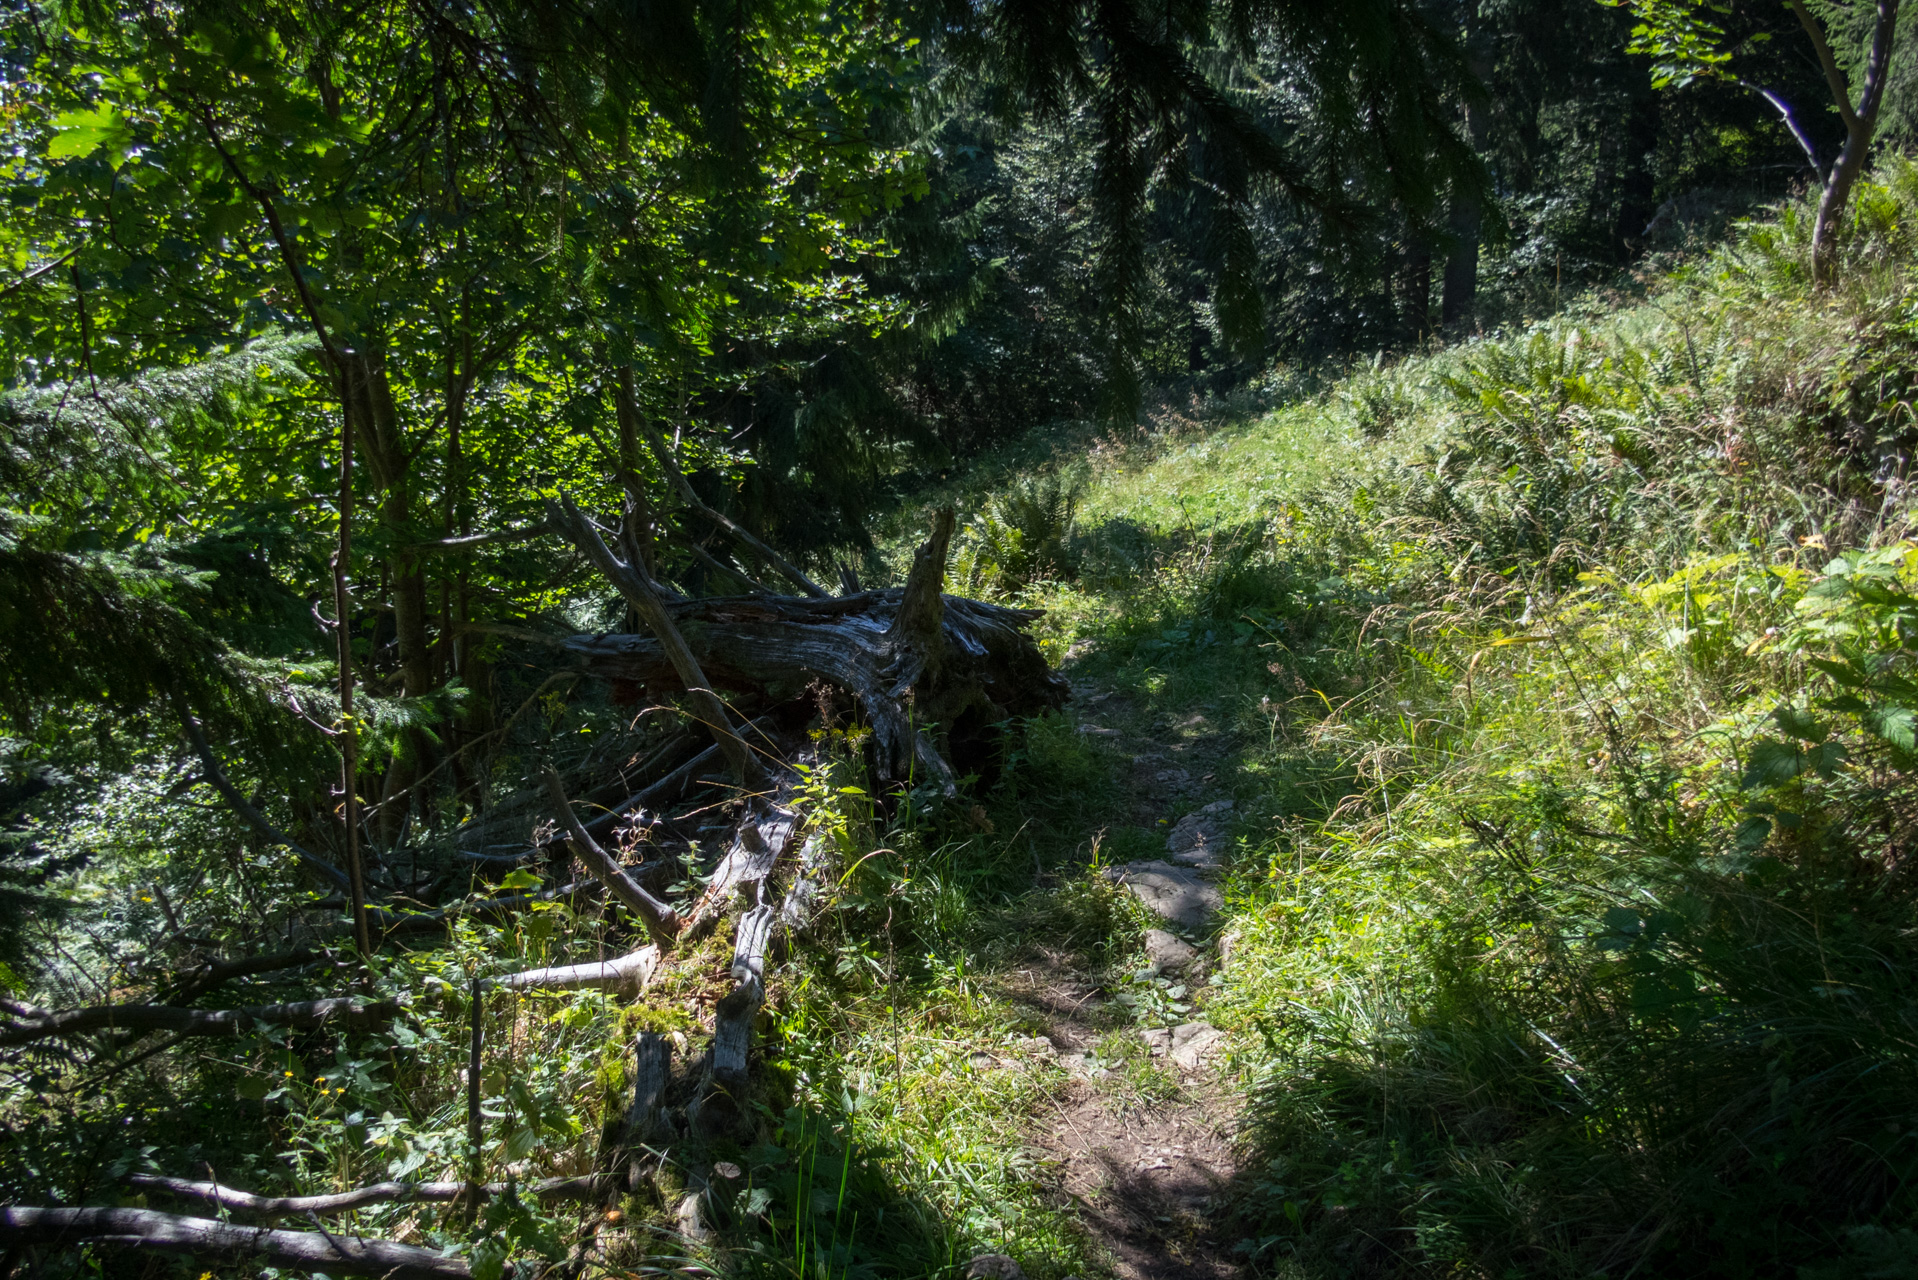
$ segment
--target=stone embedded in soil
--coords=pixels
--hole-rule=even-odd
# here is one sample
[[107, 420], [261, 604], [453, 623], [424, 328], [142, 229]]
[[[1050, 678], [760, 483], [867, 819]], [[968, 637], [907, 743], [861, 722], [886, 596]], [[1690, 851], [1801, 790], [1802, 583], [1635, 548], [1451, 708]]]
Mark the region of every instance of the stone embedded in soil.
[[1149, 964], [1155, 973], [1178, 972], [1183, 970], [1199, 956], [1197, 950], [1174, 935], [1164, 930], [1152, 929], [1145, 933], [1145, 950]]
[[1003, 1254], [980, 1254], [968, 1261], [964, 1274], [966, 1280], [1027, 1280], [1025, 1273], [1011, 1257]]
[[1224, 908], [1222, 891], [1202, 877], [1196, 869], [1148, 859], [1108, 868], [1105, 874], [1124, 883], [1150, 911], [1188, 931], [1198, 931], [1207, 926], [1214, 915]]
[[1182, 1069], [1190, 1071], [1199, 1069], [1224, 1041], [1224, 1033], [1206, 1022], [1192, 1022], [1169, 1028], [1142, 1029], [1140, 1036], [1152, 1058], [1167, 1057]]
[[1149, 790], [1154, 796], [1169, 796], [1189, 791], [1193, 786], [1191, 775], [1187, 770], [1178, 768], [1156, 770], [1151, 776]]
[[1170, 1056], [1175, 1063], [1186, 1070], [1196, 1070], [1219, 1048], [1226, 1035], [1221, 1031], [1206, 1022], [1192, 1022], [1170, 1029]]
[[1222, 856], [1227, 846], [1227, 835], [1233, 801], [1228, 799], [1210, 804], [1180, 819], [1168, 835], [1168, 852], [1179, 863], [1213, 870], [1222, 865]]

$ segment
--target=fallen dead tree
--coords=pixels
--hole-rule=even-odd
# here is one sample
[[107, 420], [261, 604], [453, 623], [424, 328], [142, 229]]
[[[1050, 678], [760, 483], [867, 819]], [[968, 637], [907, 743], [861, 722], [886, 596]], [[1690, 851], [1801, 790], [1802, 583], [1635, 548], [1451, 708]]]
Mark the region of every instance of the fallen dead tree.
[[324, 1230], [305, 1232], [239, 1225], [222, 1221], [133, 1208], [0, 1207], [0, 1255], [28, 1246], [72, 1247], [89, 1244], [185, 1255], [206, 1261], [265, 1264], [344, 1274], [380, 1276], [388, 1280], [468, 1280], [472, 1273], [466, 1259], [448, 1257], [427, 1248]]
[[393, 1001], [364, 1001], [348, 996], [309, 1001], [212, 1010], [148, 1004], [107, 1004], [57, 1012], [44, 1011], [9, 1000], [0, 1003], [0, 1009], [18, 1021], [0, 1028], [0, 1047], [10, 1047], [53, 1036], [69, 1036], [98, 1031], [171, 1032], [181, 1036], [243, 1035], [259, 1022], [302, 1029], [331, 1024], [364, 1028], [385, 1026], [400, 1010]]
[[[989, 725], [1060, 708], [1070, 692], [1025, 631], [1040, 613], [943, 595], [941, 589], [954, 518], [942, 511], [903, 588], [833, 598], [754, 595], [664, 602], [660, 610], [711, 687], [769, 702], [792, 701], [820, 682], [850, 694], [874, 731], [879, 772], [886, 781], [925, 780], [951, 791], [956, 777], [934, 734], [948, 738], [963, 721]], [[656, 635], [575, 636], [565, 647], [588, 674], [639, 685], [670, 686], [679, 678], [678, 644]], [[599, 563], [631, 573], [631, 566], [611, 555], [596, 527], [574, 508], [554, 506], [553, 523]]]

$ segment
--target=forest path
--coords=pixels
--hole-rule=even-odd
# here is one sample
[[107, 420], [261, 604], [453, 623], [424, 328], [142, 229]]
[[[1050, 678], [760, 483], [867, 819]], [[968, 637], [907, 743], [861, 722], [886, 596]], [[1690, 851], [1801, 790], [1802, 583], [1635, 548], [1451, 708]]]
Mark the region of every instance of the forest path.
[[[1102, 1248], [1120, 1280], [1224, 1280], [1241, 1275], [1222, 1223], [1225, 1186], [1234, 1173], [1233, 1137], [1241, 1100], [1210, 1066], [1219, 1035], [1195, 1013], [1171, 1013], [1134, 1024], [1129, 1010], [1113, 1001], [1112, 979], [1087, 972], [1066, 952], [1039, 945], [1026, 966], [1007, 976], [1006, 994], [1030, 1011], [1067, 1076], [1034, 1118], [1029, 1140], [1054, 1171], [1056, 1191]], [[1220, 899], [1209, 882], [1218, 869], [1230, 803], [1214, 784], [1225, 772], [1224, 742], [1201, 734], [1171, 744], [1106, 725], [1137, 721], [1123, 694], [1075, 683], [1074, 699], [1082, 729], [1131, 755], [1133, 811], [1114, 815], [1114, 822], [1167, 833], [1167, 858], [1137, 861], [1111, 870], [1166, 921], [1147, 936], [1152, 967], [1175, 983], [1202, 985], [1217, 963], [1212, 941]], [[1175, 825], [1169, 815], [1182, 808], [1191, 815]]]

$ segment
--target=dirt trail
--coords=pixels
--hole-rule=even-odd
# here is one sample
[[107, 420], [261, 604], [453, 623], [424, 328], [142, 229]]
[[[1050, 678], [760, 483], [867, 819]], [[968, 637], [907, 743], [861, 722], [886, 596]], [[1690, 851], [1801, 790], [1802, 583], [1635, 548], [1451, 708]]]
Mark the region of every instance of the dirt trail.
[[[1036, 1115], [1032, 1144], [1051, 1158], [1058, 1194], [1074, 1204], [1087, 1231], [1104, 1247], [1120, 1280], [1225, 1280], [1241, 1273], [1219, 1219], [1225, 1184], [1234, 1172], [1232, 1139], [1240, 1102], [1208, 1065], [1216, 1034], [1197, 1022], [1155, 1033], [1151, 1042], [1136, 1029], [1120, 1033], [1140, 1040], [1132, 1061], [1104, 1065], [1099, 1046], [1111, 1046], [1117, 1010], [1108, 1006], [1095, 978], [1075, 967], [1069, 955], [1041, 949], [1017, 976], [1009, 994], [1032, 1011], [1070, 1078], [1053, 1095], [1051, 1108]], [[1135, 812], [1120, 819], [1155, 831], [1172, 806], [1214, 810], [1171, 827], [1166, 868], [1208, 880], [1216, 872], [1228, 822], [1213, 778], [1224, 773], [1216, 739], [1199, 736], [1169, 745], [1106, 729], [1127, 710], [1121, 696], [1081, 687], [1074, 691], [1084, 732], [1106, 737], [1133, 757]], [[1208, 943], [1217, 921], [1187, 902], [1183, 920], [1167, 919], [1167, 930], [1198, 946], [1189, 951], [1164, 933], [1154, 934], [1150, 948], [1168, 975], [1202, 983], [1217, 960]], [[1159, 897], [1155, 908], [1169, 917], [1182, 907]], [[1151, 863], [1132, 863], [1152, 876]], [[1154, 906], [1150, 889], [1140, 896]]]

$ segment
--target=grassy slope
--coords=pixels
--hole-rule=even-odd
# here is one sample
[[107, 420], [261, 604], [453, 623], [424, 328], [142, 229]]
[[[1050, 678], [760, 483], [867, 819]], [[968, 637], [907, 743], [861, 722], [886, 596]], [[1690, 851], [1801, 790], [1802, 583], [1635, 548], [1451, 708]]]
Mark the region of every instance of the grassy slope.
[[[1229, 922], [1234, 961], [1208, 1012], [1233, 1029], [1252, 1122], [1236, 1212], [1248, 1257], [1277, 1274], [1795, 1274], [1801, 1266], [1911, 1266], [1918, 977], [1906, 859], [1912, 737], [1896, 727], [1905, 650], [1902, 488], [1883, 486], [1911, 435], [1913, 175], [1895, 166], [1864, 200], [1846, 287], [1814, 298], [1802, 279], [1804, 220], [1795, 209], [1657, 286], [1649, 300], [1354, 376], [1318, 400], [1215, 426], [1190, 424], [1054, 456], [1048, 468], [1082, 486], [1068, 573], [1012, 592], [1050, 610], [1048, 640], [1080, 677], [1132, 695], [1133, 730], [1230, 738], [1243, 838]], [[977, 521], [959, 560], [972, 586], [1005, 586], [1006, 529]], [[1836, 550], [1889, 545], [1879, 580], [1820, 575]], [[1019, 525], [1001, 467], [961, 502]], [[1841, 658], [1849, 643], [1856, 704], [1809, 660]], [[1769, 718], [1778, 705], [1810, 707], [1817, 719]], [[1151, 835], [1112, 831], [1130, 857]]]

